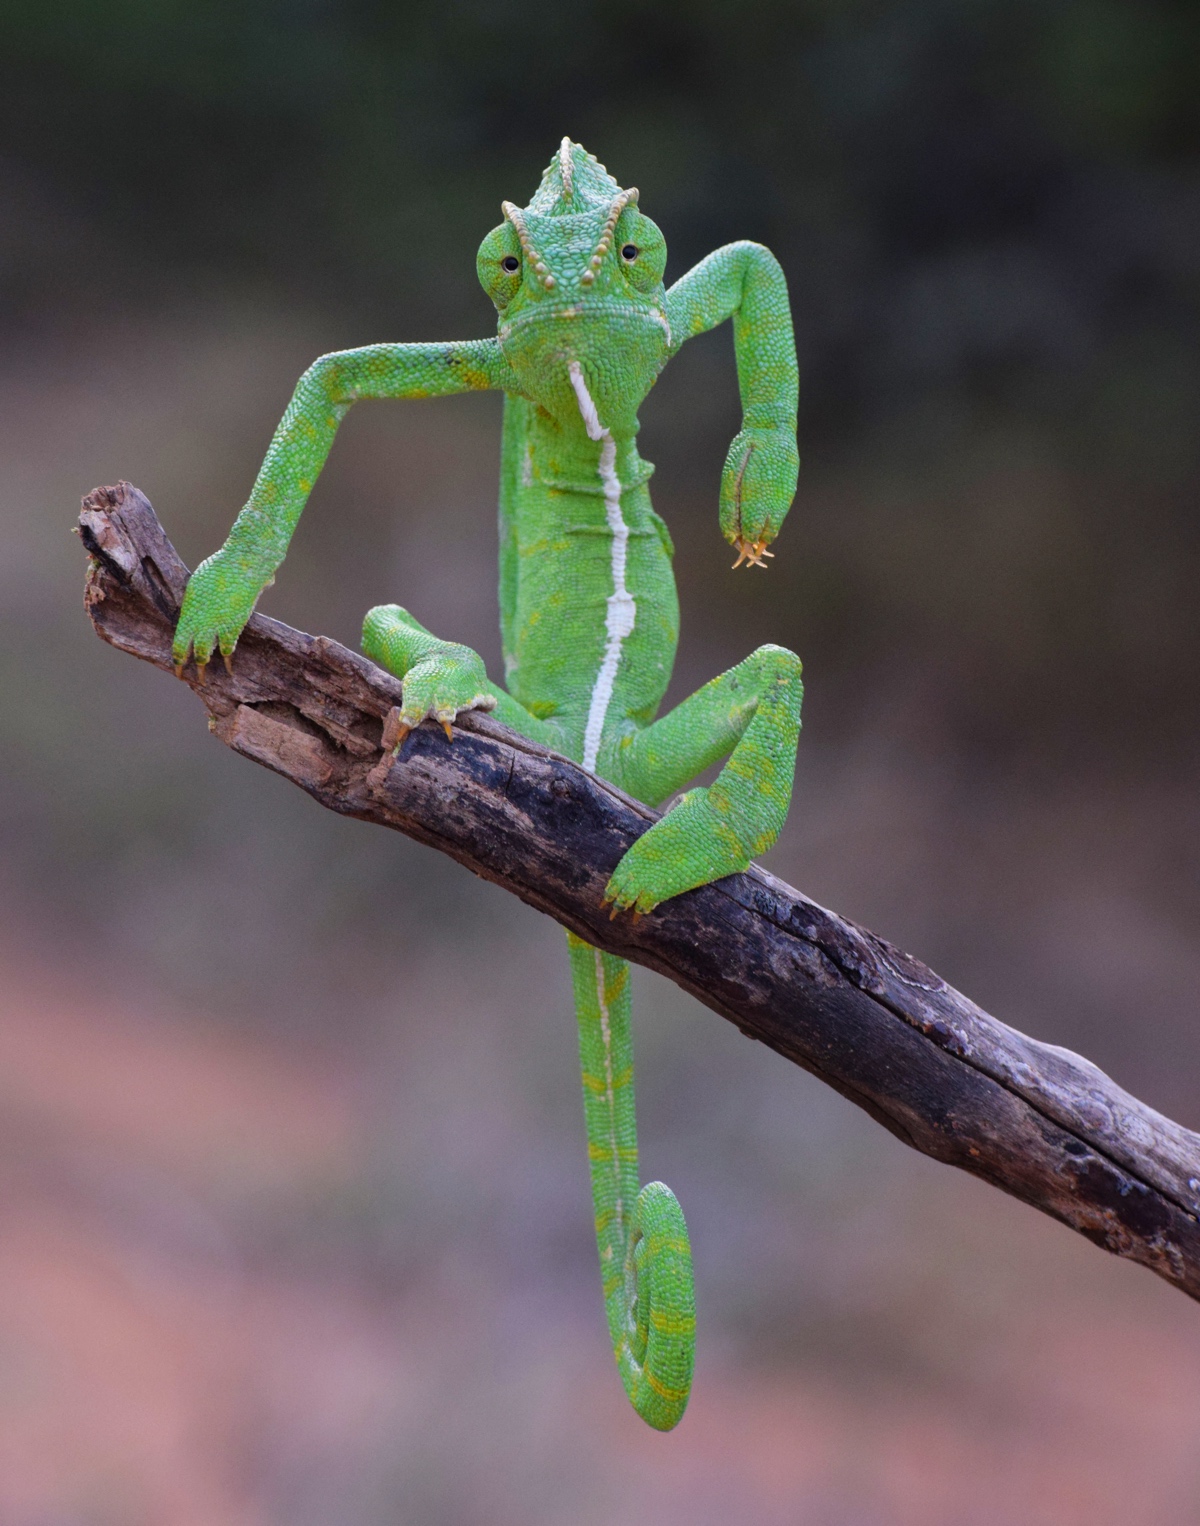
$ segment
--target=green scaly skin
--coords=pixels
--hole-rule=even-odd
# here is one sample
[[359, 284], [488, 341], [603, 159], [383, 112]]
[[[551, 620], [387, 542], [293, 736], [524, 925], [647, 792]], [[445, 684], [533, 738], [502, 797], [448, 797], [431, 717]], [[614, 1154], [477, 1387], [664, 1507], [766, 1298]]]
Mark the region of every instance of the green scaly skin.
[[[346, 411], [362, 398], [425, 398], [488, 388], [505, 392], [500, 495], [500, 604], [506, 687], [491, 684], [476, 652], [435, 637], [398, 605], [373, 608], [364, 623], [363, 649], [404, 683], [403, 706], [389, 719], [388, 742], [397, 754], [409, 729], [431, 716], [448, 731], [460, 711], [487, 708], [514, 730], [565, 754], [652, 806], [666, 801], [706, 767], [728, 758], [712, 786], [688, 792], [624, 854], [605, 891], [613, 910], [645, 914], [670, 897], [740, 870], [775, 842], [790, 803], [802, 694], [800, 661], [783, 647], [765, 646], [655, 721], [677, 650], [678, 616], [670, 536], [650, 504], [650, 467], [636, 452], [637, 410], [666, 362], [687, 339], [732, 318], [744, 420], [721, 475], [720, 527], [742, 564], [763, 566], [796, 490], [797, 366], [784, 276], [769, 250], [746, 241], [723, 247], [664, 290], [665, 244], [658, 229], [592, 155], [565, 139], [528, 208], [504, 204], [504, 219], [478, 250], [477, 274], [499, 313], [498, 337], [461, 343], [383, 344], [323, 356], [301, 378], [250, 495], [225, 544], [190, 579], [175, 637], [174, 660], [203, 668], [219, 649], [227, 663], [263, 588], [271, 581]], [[568, 934], [578, 1023], [597, 1235], [610, 1333], [619, 1370], [636, 1411], [659, 1430], [674, 1427], [686, 1406], [693, 1364], [694, 1312], [690, 1249], [679, 1203], [661, 1182], [638, 1191], [627, 965]]]

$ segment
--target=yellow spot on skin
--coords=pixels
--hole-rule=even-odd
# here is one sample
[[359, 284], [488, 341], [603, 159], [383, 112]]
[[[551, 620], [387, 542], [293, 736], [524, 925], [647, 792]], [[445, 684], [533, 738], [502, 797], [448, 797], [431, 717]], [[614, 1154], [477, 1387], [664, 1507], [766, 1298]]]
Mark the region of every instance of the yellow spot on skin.
[[689, 1389], [685, 1388], [679, 1389], [671, 1387], [663, 1383], [648, 1369], [643, 1369], [643, 1375], [646, 1381], [656, 1394], [668, 1402], [677, 1403], [684, 1401], [688, 1397]]
[[673, 1251], [682, 1255], [690, 1255], [690, 1248], [686, 1241], [661, 1235], [643, 1236], [647, 1255], [656, 1256], [664, 1251]]
[[650, 1314], [649, 1324], [658, 1332], [673, 1335], [689, 1335], [694, 1333], [696, 1326], [695, 1316], [677, 1313], [667, 1310], [653, 1309]]
[[[604, 1095], [607, 1090], [607, 1082], [605, 1078], [592, 1075], [584, 1072], [582, 1076], [583, 1085], [590, 1091], [598, 1095]], [[614, 1076], [612, 1084], [614, 1091], [621, 1089], [631, 1083], [633, 1075], [632, 1065]]]

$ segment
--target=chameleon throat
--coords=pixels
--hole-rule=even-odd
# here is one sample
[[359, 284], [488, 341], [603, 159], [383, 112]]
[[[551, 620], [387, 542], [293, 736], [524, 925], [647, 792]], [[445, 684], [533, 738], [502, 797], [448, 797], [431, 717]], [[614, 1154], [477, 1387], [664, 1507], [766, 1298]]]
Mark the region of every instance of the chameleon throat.
[[608, 428], [602, 425], [578, 361], [569, 362], [569, 374], [589, 439], [602, 442], [598, 470], [602, 483], [607, 523], [612, 536], [611, 564], [613, 591], [607, 600], [606, 630], [607, 640], [602, 660], [591, 694], [584, 738], [582, 766], [591, 773], [595, 771], [606, 715], [612, 696], [624, 639], [633, 632], [636, 616], [636, 605], [625, 584], [626, 561], [629, 531], [621, 512], [621, 486], [615, 467], [616, 445]]

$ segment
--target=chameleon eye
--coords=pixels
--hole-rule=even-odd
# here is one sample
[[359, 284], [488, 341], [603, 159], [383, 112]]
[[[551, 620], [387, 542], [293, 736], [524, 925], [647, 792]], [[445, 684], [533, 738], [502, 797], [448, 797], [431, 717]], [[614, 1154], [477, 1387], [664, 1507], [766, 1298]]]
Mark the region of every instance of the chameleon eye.
[[621, 252], [622, 258], [627, 262], [632, 262], [638, 257], [639, 250], [636, 245], [629, 243], [622, 247]]
[[501, 265], [504, 270], [510, 273], [515, 273], [519, 268], [519, 260], [514, 255], [508, 255], [501, 261]]

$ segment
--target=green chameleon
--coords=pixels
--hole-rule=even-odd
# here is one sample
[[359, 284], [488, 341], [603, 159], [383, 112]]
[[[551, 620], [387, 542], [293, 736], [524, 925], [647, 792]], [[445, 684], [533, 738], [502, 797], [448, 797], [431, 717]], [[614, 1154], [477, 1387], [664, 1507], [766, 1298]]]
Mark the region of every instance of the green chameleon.
[[[728, 757], [712, 786], [689, 791], [624, 854], [605, 891], [613, 910], [645, 914], [668, 898], [741, 870], [776, 841], [790, 802], [802, 700], [801, 661], [783, 647], [765, 645], [656, 721], [678, 644], [678, 609], [669, 532], [652, 508], [647, 484], [653, 468], [637, 455], [638, 408], [664, 366], [686, 340], [732, 317], [743, 419], [721, 475], [720, 527], [743, 565], [762, 567], [795, 494], [797, 365], [784, 275], [767, 248], [745, 241], [719, 248], [665, 291], [663, 234], [593, 156], [565, 138], [528, 208], [503, 203], [503, 222], [482, 241], [478, 277], [499, 312], [498, 337], [457, 343], [386, 343], [325, 355], [304, 374], [271, 443], [256, 483], [224, 546], [200, 565], [189, 582], [173, 644], [178, 671], [193, 654], [200, 677], [218, 647], [228, 666], [241, 631], [277, 568], [347, 409], [362, 398], [423, 398], [489, 388], [505, 393], [499, 512], [500, 606], [506, 689], [491, 683], [476, 652], [435, 636], [397, 604], [374, 608], [364, 619], [364, 653], [403, 681], [403, 706], [389, 718], [384, 745], [397, 755], [409, 730], [431, 717], [446, 729], [463, 710], [490, 710], [516, 732], [559, 751], [653, 807], [667, 800], [708, 766]], [[625, 1389], [638, 1413], [656, 1429], [671, 1429], [684, 1413], [692, 1377], [695, 1323], [691, 1255], [682, 1211], [672, 1191], [657, 1181], [638, 1191], [628, 965], [568, 933], [579, 1037], [596, 1231], [610, 1336]]]

